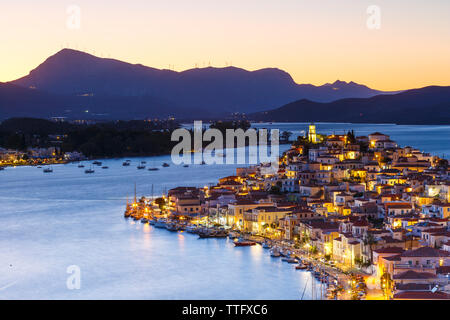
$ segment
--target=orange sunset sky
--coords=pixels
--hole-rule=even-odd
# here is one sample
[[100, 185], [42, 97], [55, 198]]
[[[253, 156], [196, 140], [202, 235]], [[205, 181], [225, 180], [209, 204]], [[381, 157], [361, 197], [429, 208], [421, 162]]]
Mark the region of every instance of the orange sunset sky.
[[[288, 0], [166, 0], [162, 1], [142, 0], [115, 1], [98, 0], [1, 0], [0, 5], [0, 82], [10, 81], [25, 75], [51, 55], [65, 47], [85, 51], [96, 55], [159, 68], [172, 68], [178, 71], [207, 66], [223, 67], [227, 64], [251, 70], [274, 66], [289, 72], [297, 83], [309, 83], [320, 85], [337, 79], [361, 83], [380, 90], [399, 90], [434, 85], [450, 85], [450, 1], [446, 0], [352, 0], [322, 0], [318, 1]], [[368, 16], [367, 9], [370, 5], [377, 5], [381, 11], [380, 29], [370, 29], [367, 25]], [[69, 28], [68, 23], [73, 16], [68, 10], [69, 5], [75, 5], [80, 9], [79, 28]]]

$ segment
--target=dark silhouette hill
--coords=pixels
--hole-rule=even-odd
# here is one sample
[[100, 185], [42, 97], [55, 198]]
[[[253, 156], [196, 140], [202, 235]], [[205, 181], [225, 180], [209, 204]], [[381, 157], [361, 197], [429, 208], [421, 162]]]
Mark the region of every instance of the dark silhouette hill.
[[432, 86], [423, 88], [410, 90], [400, 93], [392, 95], [379, 95], [369, 98], [359, 98], [343, 99], [328, 103], [319, 103], [304, 99], [290, 103], [275, 109], [249, 115], [250, 119], [258, 121], [303, 122], [352, 122], [414, 124], [450, 124], [450, 87]]
[[[300, 99], [306, 99], [319, 102], [328, 102], [343, 98], [354, 97], [367, 98], [381, 93], [381, 92], [353, 82], [338, 81], [320, 86], [295, 83], [289, 74], [281, 70], [273, 68], [250, 71], [234, 67], [218, 68], [197, 68], [180, 72], [152, 68], [137, 64], [132, 64], [112, 59], [100, 58], [80, 51], [64, 49], [46, 60], [26, 76], [11, 82], [12, 84], [46, 93], [48, 100], [52, 94], [56, 99], [55, 103], [49, 103], [47, 110], [44, 104], [38, 101], [39, 108], [31, 107], [32, 99], [27, 106], [15, 106], [22, 111], [26, 108], [45, 114], [54, 113], [57, 104], [62, 112], [67, 104], [73, 109], [79, 108], [80, 99], [74, 97], [90, 97], [91, 109], [98, 114], [108, 114], [112, 117], [122, 116], [126, 108], [128, 118], [138, 117], [143, 115], [154, 116], [171, 114], [179, 117], [188, 114], [193, 117], [197, 116], [221, 116], [234, 112], [248, 113], [270, 109]], [[81, 99], [83, 104], [88, 99]], [[115, 99], [123, 104], [115, 103]]]

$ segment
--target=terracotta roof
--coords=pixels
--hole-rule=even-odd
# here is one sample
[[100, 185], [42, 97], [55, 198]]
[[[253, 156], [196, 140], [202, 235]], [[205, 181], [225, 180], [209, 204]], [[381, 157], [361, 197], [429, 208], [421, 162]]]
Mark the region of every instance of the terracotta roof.
[[383, 247], [385, 248], [381, 248], [373, 251], [379, 254], [386, 253], [403, 253], [405, 250], [403, 248], [397, 247]]
[[424, 279], [429, 279], [436, 278], [436, 275], [432, 273], [424, 272], [418, 272], [411, 270], [410, 270], [394, 275], [393, 278], [395, 280], [404, 280], [419, 279], [423, 280]]
[[433, 247], [422, 247], [417, 249], [406, 251], [402, 254], [402, 257], [449, 257], [450, 253], [446, 251], [441, 250], [432, 248]]
[[436, 269], [436, 273], [439, 274], [450, 274], [450, 266], [441, 266], [437, 268]]

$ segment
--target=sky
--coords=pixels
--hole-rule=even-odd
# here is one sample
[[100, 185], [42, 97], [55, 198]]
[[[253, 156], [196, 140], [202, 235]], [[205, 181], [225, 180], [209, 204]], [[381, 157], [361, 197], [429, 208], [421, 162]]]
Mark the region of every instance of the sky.
[[10, 81], [26, 75], [51, 55], [64, 48], [76, 49], [96, 55], [154, 67], [180, 71], [196, 67], [223, 67], [231, 65], [249, 70], [273, 67], [287, 71], [297, 83], [309, 83], [320, 85], [338, 80], [358, 82], [380, 90], [400, 90], [435, 85], [450, 85], [450, 0], [219, 0], [70, 0], [0, 0], [0, 82]]

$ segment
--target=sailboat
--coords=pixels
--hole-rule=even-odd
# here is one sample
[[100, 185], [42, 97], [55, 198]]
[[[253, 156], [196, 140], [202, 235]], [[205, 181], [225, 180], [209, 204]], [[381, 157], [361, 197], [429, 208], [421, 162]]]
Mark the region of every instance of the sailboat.
[[87, 174], [91, 174], [95, 172], [94, 168], [93, 170], [91, 165], [90, 169], [86, 169], [85, 172]]
[[52, 173], [53, 171], [54, 170], [50, 167], [46, 168], [44, 168], [43, 171], [45, 173]]

